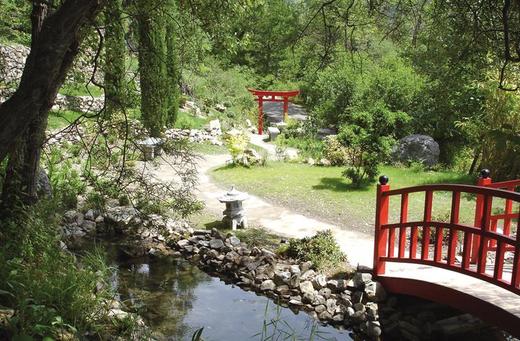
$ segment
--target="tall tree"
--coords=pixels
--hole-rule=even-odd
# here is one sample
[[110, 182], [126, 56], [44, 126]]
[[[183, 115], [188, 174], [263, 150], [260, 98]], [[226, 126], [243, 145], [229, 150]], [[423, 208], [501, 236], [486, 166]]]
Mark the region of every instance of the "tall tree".
[[159, 137], [166, 122], [168, 106], [168, 84], [166, 60], [166, 49], [165, 7], [165, 2], [162, 0], [136, 0], [136, 6], [139, 41], [139, 68], [141, 92], [141, 113], [144, 126], [149, 130], [150, 136], [155, 137]]
[[124, 109], [126, 102], [125, 62], [126, 50], [124, 25], [122, 16], [123, 8], [122, 0], [112, 0], [107, 3], [104, 11], [105, 27], [105, 62], [104, 66], [105, 78], [105, 101], [106, 117], [109, 118], [115, 113]]
[[172, 127], [177, 118], [180, 93], [180, 83], [181, 75], [179, 53], [177, 36], [178, 28], [175, 27], [177, 11], [175, 0], [168, 0], [167, 6], [168, 6], [166, 13], [167, 17], [165, 18], [166, 24], [166, 61], [168, 90], [167, 97], [167, 116], [166, 123]]

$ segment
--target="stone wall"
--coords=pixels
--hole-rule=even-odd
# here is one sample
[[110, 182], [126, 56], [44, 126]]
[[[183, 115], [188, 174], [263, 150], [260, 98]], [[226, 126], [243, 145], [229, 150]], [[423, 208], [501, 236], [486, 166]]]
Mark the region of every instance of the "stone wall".
[[[4, 102], [13, 92], [22, 76], [26, 61], [31, 49], [22, 45], [4, 45], [0, 44], [0, 103]], [[104, 97], [78, 96], [67, 96], [58, 94], [54, 105], [53, 110], [72, 110], [87, 113], [98, 112], [104, 107]], [[67, 77], [67, 82], [71, 82], [76, 81], [83, 82], [90, 78], [94, 70], [90, 62], [88, 56], [79, 56], [76, 61], [72, 70]], [[102, 74], [98, 72], [96, 76], [96, 81], [102, 81]]]

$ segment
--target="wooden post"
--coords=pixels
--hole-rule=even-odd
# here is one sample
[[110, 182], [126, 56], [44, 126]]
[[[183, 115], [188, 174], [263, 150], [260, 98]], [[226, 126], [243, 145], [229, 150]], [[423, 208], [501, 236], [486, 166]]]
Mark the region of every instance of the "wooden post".
[[258, 101], [259, 105], [258, 107], [259, 111], [258, 124], [258, 134], [261, 135], [263, 134], [263, 96], [261, 95], [258, 96]]
[[283, 112], [284, 118], [283, 116], [283, 121], [286, 122], [288, 117], [288, 101], [289, 101], [288, 97], [284, 96], [283, 99]]
[[385, 261], [381, 261], [380, 258], [387, 256], [388, 229], [382, 229], [382, 225], [386, 225], [388, 223], [389, 201], [389, 197], [382, 194], [389, 191], [390, 187], [388, 184], [389, 179], [385, 176], [381, 176], [379, 179], [379, 183], [377, 187], [376, 208], [375, 227], [374, 250], [374, 256], [373, 267], [374, 275], [377, 276], [385, 273]]
[[[477, 195], [475, 210], [474, 226], [477, 227], [482, 226], [483, 207], [484, 201], [484, 195]], [[477, 263], [480, 245], [480, 238], [477, 234], [472, 236], [471, 261], [472, 265]], [[486, 169], [483, 169], [479, 178], [477, 182], [477, 186], [487, 186], [491, 184], [492, 180], [490, 177], [490, 171]]]

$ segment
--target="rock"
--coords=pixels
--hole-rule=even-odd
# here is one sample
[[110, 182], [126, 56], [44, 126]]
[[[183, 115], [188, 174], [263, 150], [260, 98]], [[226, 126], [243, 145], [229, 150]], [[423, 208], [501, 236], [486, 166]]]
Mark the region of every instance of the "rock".
[[367, 299], [370, 301], [379, 303], [385, 300], [387, 296], [387, 294], [383, 286], [378, 282], [371, 282], [366, 285], [365, 290], [366, 296], [367, 294]]
[[365, 306], [364, 304], [360, 303], [355, 303], [353, 307], [356, 312], [358, 311], [362, 311], [364, 312], [366, 311]]
[[267, 280], [263, 281], [260, 287], [260, 290], [265, 291], [271, 291], [275, 289], [276, 288], [276, 284], [271, 280]]
[[301, 272], [299, 265], [291, 265], [290, 268], [291, 273], [294, 274], [298, 274], [298, 276]]
[[329, 313], [334, 314], [336, 310], [337, 305], [336, 304], [336, 300], [330, 298], [326, 300], [326, 304], [327, 310]]
[[291, 288], [298, 288], [300, 285], [300, 278], [299, 274], [293, 274], [290, 279], [289, 284]]
[[318, 318], [321, 320], [325, 321], [333, 319], [332, 318], [332, 314], [331, 314], [327, 311], [325, 311], [320, 314], [318, 314]]
[[267, 132], [268, 130], [269, 140], [271, 141], [275, 141], [277, 137], [280, 133], [280, 130], [278, 128], [274, 127], [268, 127]]
[[332, 320], [335, 322], [342, 322], [344, 319], [344, 315], [342, 314], [337, 314], [333, 316]]
[[209, 242], [209, 244], [210, 248], [214, 249], [218, 249], [216, 250], [223, 248], [225, 246], [224, 242], [220, 239], [211, 239]]
[[180, 239], [177, 243], [177, 245], [178, 247], [183, 248], [190, 244], [190, 241], [185, 239], [181, 240]]
[[44, 169], [39, 169], [37, 176], [36, 183], [36, 188], [37, 194], [39, 198], [51, 198], [53, 194], [52, 186], [50, 182], [49, 178], [47, 174]]
[[366, 331], [368, 336], [375, 337], [379, 337], [382, 333], [381, 327], [379, 323], [379, 322], [374, 321], [371, 321], [367, 322], [367, 329]]
[[288, 285], [279, 285], [281, 286], [277, 286], [275, 291], [279, 294], [282, 295], [284, 295], [289, 294], [290, 290], [290, 289]]
[[327, 280], [325, 276], [321, 274], [316, 276], [315, 276], [312, 282], [313, 285], [316, 290], [319, 290], [323, 288], [327, 285]]
[[351, 307], [348, 307], [346, 310], [346, 312], [347, 316], [351, 317], [355, 314], [355, 310]]
[[315, 275], [315, 273], [313, 269], [305, 271], [303, 269], [302, 267], [302, 271], [304, 271], [301, 276], [300, 277], [301, 280], [307, 280], [312, 279]]
[[81, 228], [88, 234], [93, 233], [96, 231], [96, 224], [94, 221], [86, 220], [81, 224]]
[[299, 286], [300, 287], [300, 291], [305, 294], [306, 293], [311, 293], [314, 295], [315, 290], [311, 282], [309, 281], [303, 281], [305, 282], [301, 282]]
[[301, 272], [304, 273], [312, 268], [312, 263], [311, 261], [307, 261], [300, 264], [300, 266]]
[[142, 222], [138, 218], [139, 213], [136, 209], [132, 207], [120, 206], [115, 206], [117, 207], [112, 207], [107, 210], [105, 217], [105, 222], [113, 225], [120, 229], [127, 228], [131, 226], [140, 224]]
[[66, 211], [63, 215], [63, 221], [66, 223], [71, 223], [75, 222], [76, 219], [75, 219], [77, 212], [78, 211], [72, 210], [68, 210], [70, 211]]
[[104, 217], [101, 215], [99, 215], [95, 220], [96, 224], [103, 224], [104, 222]]
[[4, 308], [0, 308], [0, 326], [6, 326], [9, 324], [9, 320], [14, 316], [15, 312], [13, 309]]
[[332, 164], [330, 160], [323, 158], [321, 160], [320, 158], [319, 164], [320, 166], [324, 166], [327, 167], [332, 165], [330, 164]]
[[326, 299], [322, 296], [318, 294], [319, 295], [314, 294], [313, 299], [312, 297], [311, 304], [314, 306], [321, 305], [325, 305], [326, 303]]
[[353, 279], [354, 286], [357, 288], [363, 288], [367, 283], [371, 282], [372, 278], [372, 275], [369, 273], [356, 273]]
[[328, 299], [331, 295], [331, 290], [328, 288], [323, 288], [319, 290], [319, 294]]
[[412, 161], [422, 162], [425, 166], [430, 167], [436, 165], [439, 160], [440, 150], [439, 145], [431, 136], [415, 134], [414, 135], [410, 135], [401, 139], [395, 147], [392, 153], [393, 157], [396, 162], [406, 163]]
[[309, 157], [306, 161], [306, 163], [312, 166], [316, 164], [316, 161], [312, 158]]
[[300, 302], [302, 301], [291, 297], [290, 301], [289, 302], [290, 305], [300, 306], [304, 303]]
[[337, 134], [337, 130], [330, 128], [321, 128], [317, 130], [318, 139], [322, 140], [329, 136], [332, 136]]
[[274, 280], [277, 285], [281, 285], [290, 283], [291, 275], [291, 273], [289, 272], [283, 271], [285, 272], [275, 272], [274, 276]]
[[85, 214], [85, 216], [84, 216], [86, 220], [95, 221], [96, 215], [94, 211], [95, 210], [89, 209]]
[[318, 315], [319, 314], [327, 310], [326, 306], [324, 305], [319, 305], [315, 307], [315, 311]]
[[327, 283], [327, 287], [336, 292], [340, 292], [346, 289], [347, 289], [347, 281], [343, 280], [329, 280]]
[[231, 236], [230, 238], [229, 236], [229, 241], [231, 245], [235, 247], [240, 245], [241, 242], [240, 239], [235, 236]]
[[373, 321], [377, 319], [378, 315], [378, 308], [377, 304], [370, 302], [366, 304], [365, 307], [367, 314], [368, 318]]
[[284, 156], [283, 154], [285, 160], [292, 161], [297, 159], [299, 155], [298, 152], [298, 150], [294, 149], [288, 149], [284, 152]]

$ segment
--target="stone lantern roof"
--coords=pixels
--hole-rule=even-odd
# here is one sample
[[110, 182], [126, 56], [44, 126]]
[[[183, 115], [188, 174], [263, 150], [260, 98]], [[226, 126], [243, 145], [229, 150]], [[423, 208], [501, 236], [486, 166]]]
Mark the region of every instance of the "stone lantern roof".
[[223, 196], [221, 196], [218, 200], [223, 203], [235, 202], [240, 201], [240, 202], [248, 199], [249, 197], [250, 196], [246, 193], [242, 192], [236, 190], [234, 186], [232, 186], [230, 190]]

